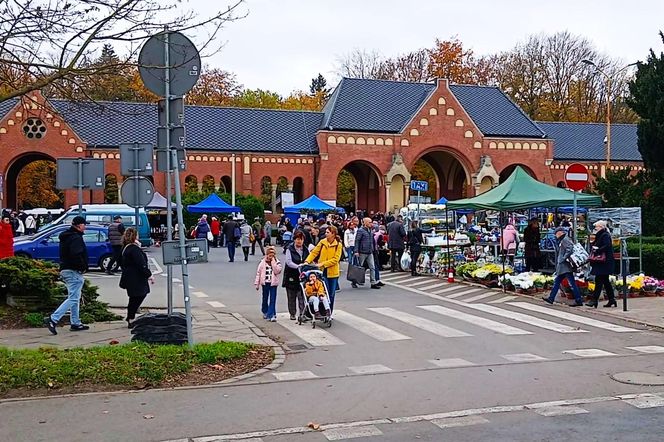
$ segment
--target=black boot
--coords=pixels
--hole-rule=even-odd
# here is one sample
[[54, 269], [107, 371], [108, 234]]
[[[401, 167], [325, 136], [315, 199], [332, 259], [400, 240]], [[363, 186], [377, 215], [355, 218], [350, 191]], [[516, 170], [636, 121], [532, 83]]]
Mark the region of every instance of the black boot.
[[613, 300], [609, 300], [609, 302], [602, 307], [608, 308], [611, 307], [617, 307], [617, 302], [614, 298]]

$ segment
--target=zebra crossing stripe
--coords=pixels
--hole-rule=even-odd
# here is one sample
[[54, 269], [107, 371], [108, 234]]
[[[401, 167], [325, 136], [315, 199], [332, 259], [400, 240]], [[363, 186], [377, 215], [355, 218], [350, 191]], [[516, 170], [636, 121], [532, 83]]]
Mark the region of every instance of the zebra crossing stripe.
[[374, 425], [367, 425], [367, 426], [344, 428], [339, 428], [324, 430], [323, 433], [327, 440], [332, 441], [342, 440], [383, 435], [382, 431]]
[[395, 277], [385, 278], [385, 277], [381, 275], [381, 278], [387, 280], [385, 281], [393, 282], [397, 281], [404, 282], [399, 280], [403, 280], [412, 278], [412, 276], [408, 274], [406, 275], [400, 275]]
[[638, 332], [639, 330], [597, 320], [578, 315], [560, 311], [552, 308], [537, 305], [525, 302], [514, 302], [508, 304], [511, 305], [528, 310], [546, 314], [556, 317], [598, 328], [609, 330], [615, 332]]
[[449, 295], [446, 296], [446, 298], [451, 299], [457, 298], [463, 296], [479, 292], [484, 290], [486, 289], [479, 288], [475, 288], [473, 289], [467, 290]]
[[407, 324], [442, 337], [463, 337], [472, 336], [472, 335], [459, 330], [454, 329], [430, 320], [403, 312], [387, 307], [381, 308], [368, 308], [368, 310], [398, 320]]
[[193, 295], [199, 298], [205, 298], [209, 297], [208, 295], [203, 292], [199, 291], [194, 291], [196, 292], [192, 292]]
[[460, 311], [451, 309], [438, 305], [430, 305], [426, 306], [416, 306], [419, 308], [456, 319], [470, 323], [476, 326], [491, 330], [495, 332], [507, 335], [527, 335], [532, 334], [531, 332], [514, 327], [481, 317], [464, 313]]
[[569, 350], [561, 352], [564, 354], [571, 354], [580, 357], [596, 357], [611, 356], [615, 356], [616, 354], [603, 350], [599, 349], [577, 349], [573, 350]]
[[489, 292], [474, 296], [470, 298], [462, 300], [464, 302], [468, 303], [476, 301], [493, 296], [497, 293], [494, 292]]
[[442, 429], [458, 427], [462, 427], [475, 425], [488, 423], [490, 421], [483, 417], [475, 415], [470, 416], [452, 417], [440, 419], [432, 419], [430, 422]]
[[519, 354], [513, 354], [501, 355], [501, 357], [509, 361], [514, 362], [532, 362], [548, 360], [545, 358], [534, 354], [528, 353], [521, 353]]
[[410, 284], [409, 285], [409, 286], [414, 287], [423, 285], [427, 284], [431, 284], [431, 280], [427, 279], [426, 279], [422, 281], [418, 281], [414, 283]]
[[513, 295], [509, 295], [498, 299], [487, 302], [491, 304], [498, 303], [504, 303], [502, 302], [510, 301], [517, 298], [517, 296]]
[[310, 371], [293, 371], [291, 372], [277, 372], [272, 375], [278, 380], [282, 381], [289, 380], [311, 379], [319, 377]]
[[461, 287], [455, 286], [451, 286], [453, 287], [448, 287], [444, 289], [439, 290], [432, 293], [437, 295], [453, 291], [458, 289]]
[[466, 360], [459, 358], [449, 358], [447, 359], [439, 359], [429, 360], [428, 362], [441, 368], [452, 368], [461, 367], [474, 366], [475, 364]]
[[587, 331], [545, 320], [532, 316], [520, 313], [502, 309], [497, 307], [484, 304], [473, 304], [466, 307], [492, 314], [528, 324], [545, 329], [561, 333], [585, 333]]
[[304, 341], [314, 346], [323, 346], [344, 345], [345, 342], [326, 331], [319, 328], [312, 328], [310, 324], [306, 323], [299, 325], [294, 321], [289, 321], [289, 313], [278, 313], [277, 316], [280, 325], [284, 327]]
[[222, 308], [226, 306], [220, 302], [216, 301], [207, 301], [207, 304], [211, 306], [211, 307], [218, 308]]
[[430, 286], [426, 286], [421, 288], [423, 290], [433, 290], [444, 286], [448, 286], [450, 284], [446, 282], [439, 282], [441, 283], [437, 283]]
[[407, 340], [411, 338], [388, 328], [368, 320], [341, 310], [335, 309], [334, 314], [335, 321], [345, 324], [379, 341], [386, 341]]
[[546, 417], [550, 417], [568, 415], [585, 414], [589, 412], [582, 408], [575, 406], [570, 405], [568, 406], [555, 406], [538, 408], [533, 410], [534, 412], [538, 414]]
[[660, 346], [656, 346], [654, 345], [652, 346], [643, 346], [625, 347], [627, 348], [638, 352], [651, 354], [660, 353], [664, 353], [664, 347]]

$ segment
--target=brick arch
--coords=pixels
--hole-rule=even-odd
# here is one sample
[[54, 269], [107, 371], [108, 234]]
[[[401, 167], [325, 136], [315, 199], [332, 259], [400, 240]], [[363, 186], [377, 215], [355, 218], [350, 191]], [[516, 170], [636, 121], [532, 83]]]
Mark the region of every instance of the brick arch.
[[49, 155], [44, 153], [31, 151], [15, 156], [8, 164], [4, 178], [5, 184], [5, 196], [4, 207], [15, 209], [18, 209], [17, 204], [17, 180], [20, 173], [25, 166], [35, 161], [44, 160], [56, 163], [56, 159]]
[[535, 172], [529, 167], [523, 164], [519, 163], [514, 163], [505, 167], [499, 174], [500, 177], [499, 182], [502, 183], [513, 173], [517, 166], [519, 166], [524, 169], [524, 171], [534, 178], [537, 179]]
[[471, 184], [472, 174], [474, 169], [471, 161], [456, 149], [445, 146], [432, 146], [419, 152], [408, 165], [410, 170], [418, 160], [427, 155], [432, 153], [439, 152], [447, 153], [459, 162], [463, 168], [466, 175], [467, 186]]
[[345, 163], [337, 172], [337, 179], [342, 170], [349, 171], [355, 182], [355, 199], [354, 210], [378, 211], [381, 210], [381, 204], [384, 199], [384, 178], [379, 168], [370, 161], [363, 159], [356, 159]]
[[[411, 167], [411, 171], [417, 161], [422, 160], [427, 162], [431, 166], [436, 176], [437, 186], [435, 197], [437, 199], [443, 196], [449, 199], [455, 199], [469, 196], [469, 190], [472, 183], [472, 174], [474, 170], [470, 161], [466, 156], [451, 148], [443, 146], [433, 146], [422, 151], [414, 158]], [[442, 155], [449, 156], [454, 162], [443, 167], [443, 158], [436, 158], [437, 155]]]

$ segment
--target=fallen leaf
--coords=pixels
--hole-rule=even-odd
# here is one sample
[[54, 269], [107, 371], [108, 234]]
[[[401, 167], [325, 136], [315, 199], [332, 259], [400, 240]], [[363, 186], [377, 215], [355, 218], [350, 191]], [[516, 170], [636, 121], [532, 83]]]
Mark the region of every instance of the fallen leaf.
[[314, 364], [319, 367], [323, 366], [323, 364], [318, 363]]
[[153, 419], [154, 417], [154, 415], [148, 414], [142, 416], [144, 417], [142, 418], [147, 419]]
[[225, 368], [223, 364], [213, 364], [215, 365], [210, 365], [211, 368], [218, 370], [223, 370]]
[[107, 410], [102, 411], [103, 414], [107, 414], [110, 412]]
[[53, 388], [54, 386], [53, 382], [51, 382], [49, 381], [47, 385], [48, 385], [49, 388]]
[[41, 420], [43, 421], [39, 421], [39, 424], [44, 424], [48, 422], [45, 420]]
[[307, 426], [312, 429], [316, 431], [318, 431], [320, 428], [320, 424], [312, 422], [309, 422]]
[[115, 340], [112, 340], [108, 343], [111, 345], [118, 345], [119, 343], [119, 341], [114, 339]]

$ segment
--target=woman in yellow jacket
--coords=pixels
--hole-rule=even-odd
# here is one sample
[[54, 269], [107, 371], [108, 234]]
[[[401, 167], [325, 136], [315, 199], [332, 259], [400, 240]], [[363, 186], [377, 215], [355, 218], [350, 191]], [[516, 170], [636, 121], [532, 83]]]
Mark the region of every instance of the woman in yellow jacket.
[[322, 270], [330, 302], [330, 313], [333, 311], [334, 301], [340, 269], [339, 263], [343, 246], [342, 246], [336, 226], [329, 226], [326, 231], [324, 239], [318, 242], [316, 246], [309, 254], [304, 263], [309, 264], [316, 260], [318, 268]]

